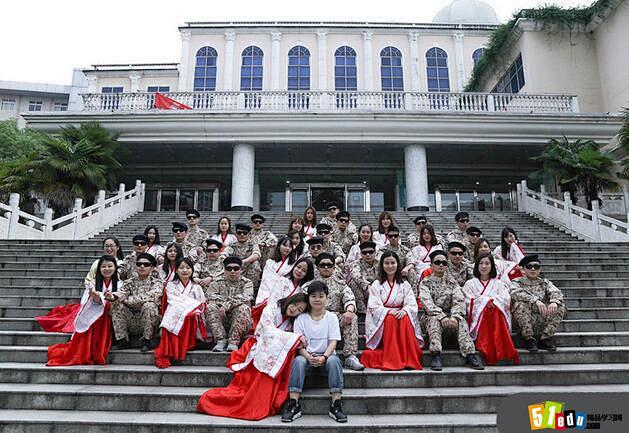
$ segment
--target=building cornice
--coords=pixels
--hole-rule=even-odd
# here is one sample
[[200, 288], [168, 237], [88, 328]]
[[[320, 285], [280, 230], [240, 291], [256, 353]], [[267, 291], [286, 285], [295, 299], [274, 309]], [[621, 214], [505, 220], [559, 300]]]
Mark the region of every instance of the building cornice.
[[446, 30], [467, 30], [492, 31], [499, 26], [488, 24], [452, 24], [430, 23], [406, 23], [384, 22], [332, 21], [217, 21], [215, 22], [186, 22], [185, 26], [180, 26], [179, 30], [199, 28], [206, 29], [219, 28], [217, 29], [234, 28], [296, 28], [300, 29], [305, 28], [352, 28], [405, 29]]

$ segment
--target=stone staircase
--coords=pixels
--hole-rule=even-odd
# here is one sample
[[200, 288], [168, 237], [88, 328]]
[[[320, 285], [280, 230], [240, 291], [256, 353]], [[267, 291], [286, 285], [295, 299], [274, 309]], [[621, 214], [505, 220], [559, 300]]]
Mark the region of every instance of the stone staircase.
[[[287, 426], [274, 417], [255, 423], [195, 414], [196, 400], [207, 388], [226, 385], [232, 376], [224, 366], [228, 355], [201, 350], [190, 352], [184, 365], [161, 370], [154, 367], [152, 353], [143, 354], [137, 349], [111, 352], [107, 366], [45, 367], [47, 345], [67, 341], [69, 335], [41, 332], [33, 317], [46, 313], [52, 306], [77, 301], [82, 292], [82, 280], [91, 262], [100, 255], [102, 239], [110, 233], [118, 237], [129, 252], [132, 237], [150, 223], [159, 226], [163, 245], [170, 236], [170, 221], [184, 221], [183, 214], [143, 212], [88, 241], [0, 241], [0, 430], [4, 432], [195, 432], [307, 431], [312, 432], [348, 431], [363, 432], [496, 432], [496, 411], [503, 396], [519, 392], [629, 392], [629, 245], [586, 243], [522, 213], [472, 212], [472, 223], [480, 227], [495, 246], [505, 224], [515, 228], [526, 251], [540, 253], [546, 274], [563, 290], [570, 312], [557, 333], [557, 353], [519, 351], [522, 365], [489, 367], [482, 371], [468, 370], [455, 349], [444, 350], [444, 371], [362, 372], [346, 371], [345, 407], [351, 421], [341, 426], [327, 417], [327, 392], [322, 378], [315, 379], [303, 398], [304, 417]], [[291, 216], [286, 213], [267, 214], [267, 227], [279, 234], [285, 233]], [[439, 234], [452, 229], [454, 213], [427, 214]], [[396, 223], [405, 234], [414, 229], [411, 213], [396, 213]], [[351, 216], [354, 223], [377, 221], [377, 213], [358, 213]], [[203, 215], [201, 223], [204, 228], [215, 228], [219, 215]], [[247, 220], [248, 214], [228, 213], [233, 222]], [[422, 363], [430, 363], [427, 355]]]

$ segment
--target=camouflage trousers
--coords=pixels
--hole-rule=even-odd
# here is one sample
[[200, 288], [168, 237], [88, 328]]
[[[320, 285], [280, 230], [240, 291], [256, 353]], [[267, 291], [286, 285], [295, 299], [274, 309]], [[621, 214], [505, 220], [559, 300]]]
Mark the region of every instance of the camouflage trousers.
[[141, 309], [136, 311], [121, 303], [115, 303], [111, 310], [112, 321], [115, 337], [118, 340], [124, 339], [128, 341], [130, 335], [136, 336], [140, 335], [145, 339], [149, 340], [156, 334], [160, 320], [159, 307], [153, 302], [147, 302], [143, 304]]
[[349, 285], [355, 298], [356, 308], [356, 313], [366, 313], [368, 301], [368, 297], [369, 293], [368, 290], [364, 292], [361, 286], [356, 280], [352, 280]]
[[260, 263], [257, 261], [244, 266], [243, 272], [243, 276], [251, 280], [253, 284], [254, 289], [256, 296], [260, 285], [261, 277], [262, 269], [261, 271]]
[[521, 335], [525, 340], [537, 337], [544, 339], [552, 337], [555, 333], [557, 328], [563, 319], [567, 311], [565, 305], [558, 305], [557, 313], [550, 317], [545, 317], [540, 314], [536, 306], [528, 303], [515, 301], [512, 305], [512, 318], [514, 323], [519, 327]]
[[358, 349], [358, 319], [357, 315], [352, 322], [348, 325], [341, 324], [341, 320], [344, 313], [336, 313], [334, 313], [339, 320], [339, 324], [341, 332], [343, 343], [343, 354], [346, 358], [350, 356], [356, 356]]
[[[244, 335], [248, 333], [253, 324], [251, 313], [251, 308], [247, 305], [241, 304], [232, 308], [230, 311], [226, 311], [225, 317], [221, 318], [219, 314], [219, 307], [215, 304], [207, 304], [206, 315], [206, 320], [211, 331], [215, 341], [223, 340], [227, 339], [229, 344], [239, 345]], [[227, 333], [226, 329], [230, 330]]]
[[442, 351], [442, 336], [444, 332], [455, 334], [459, 345], [460, 353], [464, 356], [475, 352], [475, 346], [470, 334], [467, 322], [464, 320], [457, 320], [458, 324], [458, 328], [454, 330], [450, 329], [444, 329], [440, 320], [433, 316], [424, 315], [421, 319], [422, 323], [426, 330], [429, 337], [429, 349], [431, 353], [440, 352]]

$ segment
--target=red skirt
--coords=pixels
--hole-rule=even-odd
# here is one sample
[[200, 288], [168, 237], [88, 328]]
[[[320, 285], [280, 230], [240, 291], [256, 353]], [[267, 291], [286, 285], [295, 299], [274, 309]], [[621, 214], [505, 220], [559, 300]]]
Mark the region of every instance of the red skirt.
[[[231, 382], [227, 387], [210, 389], [200, 397], [197, 407], [198, 412], [216, 416], [250, 420], [260, 420], [275, 414], [280, 411], [282, 404], [288, 399], [288, 386], [292, 362], [296, 352], [297, 342], [288, 355], [275, 379], [257, 370], [252, 362], [244, 369], [235, 373]], [[248, 339], [245, 345], [249, 341], [254, 339]]]
[[55, 307], [47, 314], [43, 316], [35, 317], [36, 320], [45, 332], [58, 332], [73, 333], [75, 329], [74, 326], [74, 322], [81, 307], [81, 304], [68, 304], [66, 305], [62, 305]]
[[495, 365], [497, 361], [504, 360], [512, 360], [515, 365], [519, 365], [519, 358], [518, 353], [514, 346], [504, 315], [499, 309], [495, 308], [485, 308], [481, 324], [480, 323], [476, 341], [476, 348], [483, 356], [487, 365]]
[[365, 349], [362, 354], [360, 360], [365, 367], [386, 370], [398, 370], [409, 369], [422, 370], [421, 364], [422, 352], [415, 336], [412, 324], [408, 316], [398, 319], [392, 315], [387, 314], [383, 324], [384, 328], [381, 342], [375, 350]]
[[47, 366], [90, 365], [98, 364], [104, 365], [112, 343], [113, 333], [111, 318], [109, 315], [110, 304], [106, 303], [103, 315], [96, 320], [88, 330], [82, 333], [75, 332], [70, 341], [66, 343], [56, 344], [48, 348], [48, 359]]
[[176, 335], [163, 328], [159, 346], [154, 350], [155, 363], [158, 368], [166, 368], [171, 366], [171, 358], [177, 360], [184, 360], [188, 351], [194, 348], [196, 344], [196, 336], [199, 325], [199, 318], [198, 311], [195, 310], [187, 315], [178, 335]]
[[239, 364], [245, 361], [247, 356], [250, 351], [252, 347], [256, 342], [256, 339], [253, 337], [248, 337], [239, 349], [235, 351], [231, 352], [226, 364], [227, 367], [230, 368], [235, 364]]
[[268, 304], [268, 300], [263, 301], [260, 305], [252, 307], [251, 310], [252, 319], [253, 319], [252, 329], [254, 332], [259, 322], [262, 313], [264, 309], [267, 305]]

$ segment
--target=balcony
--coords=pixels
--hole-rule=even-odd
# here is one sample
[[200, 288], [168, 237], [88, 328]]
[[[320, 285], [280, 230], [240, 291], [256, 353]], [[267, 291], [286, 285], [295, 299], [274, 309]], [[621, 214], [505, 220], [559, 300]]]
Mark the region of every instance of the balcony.
[[[577, 96], [564, 95], [545, 95], [477, 93], [398, 92], [354, 92], [332, 91], [266, 91], [254, 92], [226, 91], [224, 92], [171, 92], [164, 95], [200, 112], [234, 113], [251, 112], [303, 113], [314, 112], [337, 113], [360, 112], [435, 112], [458, 113], [527, 113], [552, 114], [579, 113]], [[116, 112], [125, 113], [162, 111], [155, 108], [153, 93], [139, 93], [98, 94], [82, 94], [84, 110], [90, 112]]]

